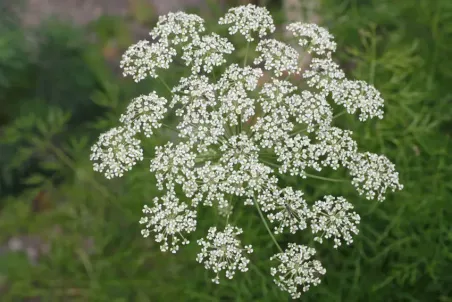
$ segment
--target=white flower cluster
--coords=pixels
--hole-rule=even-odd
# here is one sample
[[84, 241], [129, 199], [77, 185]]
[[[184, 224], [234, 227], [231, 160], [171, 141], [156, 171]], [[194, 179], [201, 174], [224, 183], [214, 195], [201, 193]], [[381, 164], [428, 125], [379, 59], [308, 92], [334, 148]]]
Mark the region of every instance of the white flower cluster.
[[299, 290], [300, 286], [303, 291], [307, 291], [311, 285], [315, 286], [321, 283], [320, 276], [325, 274], [326, 270], [321, 265], [320, 261], [311, 259], [316, 253], [315, 249], [301, 245], [290, 243], [286, 251], [275, 255], [270, 259], [279, 261], [278, 267], [271, 268], [271, 275], [275, 277], [275, 283], [283, 290], [287, 291], [293, 299], [301, 298], [301, 293]]
[[143, 95], [136, 98], [130, 103], [125, 114], [120, 117], [120, 122], [125, 125], [134, 132], [138, 132], [142, 131], [146, 137], [151, 137], [153, 133], [153, 129], [157, 129], [161, 127], [160, 121], [164, 118], [164, 114], [168, 111], [166, 107], [167, 101], [166, 99], [158, 96], [155, 91], [148, 95]]
[[[197, 240], [202, 249], [196, 259], [215, 274], [213, 281], [219, 284], [221, 272], [231, 279], [237, 271], [247, 272], [252, 247], [243, 245], [239, 238], [243, 230], [228, 223], [238, 202], [255, 209], [280, 252], [271, 258], [280, 262], [270, 270], [277, 285], [296, 299], [311, 286], [318, 285], [325, 270], [318, 260], [314, 260], [315, 249], [290, 242], [284, 251], [273, 235], [311, 230], [316, 243], [330, 238], [335, 248], [353, 242], [352, 235], [357, 234], [360, 217], [343, 197], [330, 195], [313, 202], [299, 189], [288, 187], [281, 188], [280, 179], [285, 176], [296, 177], [301, 183], [307, 176], [329, 181], [326, 177], [308, 174], [325, 168], [338, 169], [342, 167], [350, 174], [352, 184], [361, 196], [383, 200], [387, 190], [403, 189], [394, 166], [385, 156], [369, 153], [360, 153], [351, 131], [339, 128], [335, 123], [331, 101], [345, 108], [345, 112], [352, 114], [359, 112], [358, 118], [363, 121], [375, 117], [382, 118], [383, 100], [376, 89], [362, 81], [351, 81], [331, 58], [337, 46], [328, 31], [316, 25], [296, 23], [287, 28], [312, 57], [309, 70], [299, 70], [299, 55], [295, 49], [281, 42], [266, 37], [257, 43], [253, 65], [226, 64], [235, 47], [227, 38], [214, 33], [205, 33], [204, 22], [199, 16], [177, 12], [161, 17], [150, 35], [156, 42], [141, 41], [127, 49], [121, 62], [124, 73], [139, 81], [147, 77], [158, 77], [158, 69], [168, 69], [176, 54], [186, 64], [189, 74], [179, 79], [179, 83], [169, 89], [167, 96], [160, 96], [155, 92], [135, 98], [120, 118], [121, 126], [102, 134], [91, 150], [95, 170], [104, 173], [107, 178], [119, 177], [144, 158], [140, 140], [152, 136], [162, 125], [168, 110], [181, 120], [172, 129], [178, 133], [178, 139], [155, 147], [154, 157], [150, 161], [150, 171], [154, 173], [163, 196], [153, 198], [153, 207], [144, 206], [141, 220], [143, 237], [153, 235], [163, 251], [178, 252], [180, 245], [189, 244], [190, 233], [195, 232], [199, 207], [210, 207], [226, 220], [225, 228], [211, 227], [205, 238]], [[249, 48], [249, 42], [272, 33], [276, 29], [268, 10], [250, 4], [229, 10], [219, 23], [229, 28], [229, 33], [243, 36]], [[301, 85], [291, 77], [300, 72], [306, 82]]]
[[201, 251], [197, 256], [197, 261], [200, 263], [204, 263], [205, 268], [216, 273], [216, 277], [212, 279], [213, 282], [219, 284], [219, 272], [224, 271], [227, 278], [232, 279], [236, 270], [243, 272], [247, 272], [249, 260], [242, 254], [245, 253], [251, 254], [253, 251], [251, 244], [242, 248], [240, 241], [235, 237], [243, 233], [242, 229], [229, 225], [228, 224], [223, 232], [219, 232], [216, 227], [211, 227], [208, 231], [206, 238], [198, 240], [198, 244], [202, 247]]
[[138, 82], [146, 78], [148, 75], [154, 78], [158, 77], [157, 72], [157, 68], [168, 69], [176, 53], [175, 49], [169, 47], [166, 43], [160, 42], [149, 45], [149, 41], [141, 41], [127, 49], [120, 63], [120, 67], [123, 68], [123, 72], [124, 76], [132, 76], [135, 81]]
[[312, 220], [309, 222], [314, 233], [322, 232], [321, 236], [315, 237], [315, 240], [321, 243], [323, 242], [323, 237], [326, 238], [334, 237], [334, 249], [341, 245], [341, 236], [347, 244], [351, 244], [353, 241], [351, 233], [357, 234], [358, 232], [357, 226], [360, 221], [360, 216], [356, 213], [348, 213], [348, 210], [353, 210], [353, 205], [347, 202], [343, 197], [325, 196], [323, 200], [316, 201], [312, 208], [312, 214], [311, 212]]
[[234, 49], [233, 45], [226, 39], [216, 34], [202, 36], [201, 38], [192, 39], [193, 41], [183, 46], [183, 54], [182, 59], [185, 60], [186, 64], [192, 64], [192, 73], [200, 73], [202, 67], [204, 72], [210, 73], [215, 66], [219, 66], [227, 62], [226, 61], [223, 56], [223, 54], [231, 54]]
[[315, 24], [309, 24], [297, 22], [291, 24], [287, 26], [287, 30], [291, 32], [295, 37], [299, 37], [299, 45], [303, 47], [307, 47], [307, 51], [314, 54], [319, 55], [325, 55], [329, 57], [336, 49], [336, 44], [334, 41], [334, 37], [325, 29], [320, 27]]
[[142, 143], [132, 136], [136, 133], [130, 129], [121, 127], [111, 129], [105, 133], [101, 134], [97, 143], [92, 146], [90, 160], [95, 162], [93, 166], [95, 171], [104, 173], [106, 178], [110, 179], [116, 177], [122, 177], [124, 172], [131, 170], [134, 165], [139, 161], [143, 160], [143, 151], [140, 145]]
[[275, 32], [275, 27], [273, 22], [273, 18], [265, 8], [257, 7], [254, 5], [250, 4], [245, 6], [240, 6], [235, 8], [231, 8], [225, 16], [219, 19], [219, 24], [226, 24], [230, 25], [228, 33], [232, 35], [238, 32], [245, 37], [246, 41], [253, 41], [252, 33], [258, 33], [259, 37], [261, 38], [267, 34]]
[[[183, 232], [189, 233], [194, 231], [196, 228], [196, 212], [188, 207], [185, 203], [179, 201], [174, 191], [168, 191], [162, 198], [154, 197], [154, 207], [150, 208], [148, 206], [144, 206], [143, 213], [147, 215], [139, 220], [140, 224], [145, 224], [145, 229], [141, 230], [144, 237], [148, 237], [150, 233], [149, 228], [155, 233], [155, 241], [159, 243], [162, 242], [161, 251], [166, 252], [169, 248], [172, 253], [176, 253], [179, 248], [179, 243], [181, 240], [184, 245], [190, 242], [183, 236]], [[170, 240], [170, 246], [168, 243]]]
[[261, 40], [257, 46], [256, 51], [260, 53], [260, 56], [255, 59], [253, 63], [257, 65], [264, 62], [266, 70], [273, 70], [277, 76], [281, 76], [284, 70], [290, 74], [299, 72], [298, 68], [299, 56], [298, 52], [294, 48], [279, 41], [272, 39], [267, 39], [265, 40]]

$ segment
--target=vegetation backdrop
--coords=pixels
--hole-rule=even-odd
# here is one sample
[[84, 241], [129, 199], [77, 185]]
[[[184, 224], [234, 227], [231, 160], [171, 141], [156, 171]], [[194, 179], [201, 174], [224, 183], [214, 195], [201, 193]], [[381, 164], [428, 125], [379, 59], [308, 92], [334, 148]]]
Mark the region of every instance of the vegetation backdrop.
[[[152, 79], [138, 85], [122, 77], [118, 71], [120, 57], [125, 48], [136, 41], [150, 28], [157, 17], [144, 3], [131, 8], [127, 17], [103, 16], [84, 26], [78, 26], [55, 18], [43, 21], [38, 27], [24, 28], [19, 17], [2, 8], [0, 24], [0, 300], [7, 301], [288, 301], [289, 297], [274, 285], [268, 275], [268, 262], [255, 260], [268, 258], [273, 252], [272, 243], [256, 217], [238, 216], [246, 229], [244, 240], [261, 247], [249, 272], [217, 286], [211, 283], [207, 272], [195, 261], [196, 245], [189, 246], [175, 256], [161, 253], [151, 239], [142, 239], [138, 222], [143, 204], [149, 202], [156, 191], [155, 180], [144, 162], [123, 178], [109, 181], [94, 173], [89, 158], [89, 149], [99, 133], [113, 126], [130, 99], [139, 94], [162, 88]], [[322, 0], [315, 14], [320, 17], [318, 21], [333, 33], [338, 44], [337, 59], [350, 76], [370, 82], [380, 90], [386, 102], [384, 120], [361, 124], [345, 117], [341, 122], [354, 131], [359, 144], [371, 152], [383, 153], [396, 164], [405, 190], [389, 195], [383, 203], [358, 198], [350, 187], [324, 182], [306, 183], [302, 185], [314, 197], [330, 192], [348, 196], [361, 216], [360, 233], [351, 247], [336, 250], [329, 245], [319, 251], [319, 258], [328, 271], [321, 285], [303, 295], [302, 301], [452, 301], [452, 156], [452, 0]], [[229, 1], [222, 7], [209, 0], [210, 5], [202, 10], [203, 17], [213, 23], [228, 8], [244, 1]], [[283, 1], [260, 1], [268, 7], [279, 24], [285, 21]], [[149, 146], [162, 143], [170, 133], [160, 132], [158, 136], [148, 141]], [[174, 83], [174, 69], [163, 75], [167, 83]], [[204, 216], [200, 228], [211, 225], [214, 217]]]

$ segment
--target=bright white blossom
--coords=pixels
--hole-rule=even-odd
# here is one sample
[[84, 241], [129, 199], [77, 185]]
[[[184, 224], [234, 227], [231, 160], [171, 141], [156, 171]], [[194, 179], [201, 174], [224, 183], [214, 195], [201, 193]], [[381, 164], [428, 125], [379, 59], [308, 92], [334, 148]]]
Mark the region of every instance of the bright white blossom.
[[174, 146], [173, 142], [169, 142], [164, 146], [157, 146], [155, 150], [155, 155], [151, 162], [150, 168], [151, 172], [155, 172], [158, 188], [163, 191], [163, 183], [168, 183], [167, 187], [172, 187], [174, 183], [180, 184], [184, 183], [191, 174], [192, 176], [191, 169], [194, 167], [195, 163], [196, 154], [190, 152], [190, 146], [184, 143], [180, 143]]
[[171, 13], [171, 12], [166, 15], [160, 16], [158, 21], [156, 25], [150, 33], [150, 36], [154, 39], [160, 39], [172, 45], [177, 45], [188, 42], [191, 39], [199, 37], [199, 34], [205, 31], [204, 22], [202, 18], [197, 15], [193, 14], [188, 14], [183, 12]]
[[164, 115], [167, 111], [166, 105], [167, 101], [166, 99], [158, 96], [155, 91], [148, 95], [143, 95], [136, 98], [130, 103], [125, 114], [121, 115], [120, 122], [131, 129], [136, 132], [144, 132], [145, 137], [151, 137], [153, 133], [153, 129], [157, 129], [161, 127], [160, 121], [164, 118]]
[[210, 35], [206, 35], [199, 38], [195, 38], [192, 42], [184, 46], [182, 58], [186, 63], [187, 66], [192, 65], [192, 73], [199, 73], [201, 69], [205, 72], [209, 73], [214, 69], [212, 68], [226, 63], [225, 54], [231, 54], [234, 49], [233, 45], [227, 39], [215, 34]]
[[153, 200], [154, 206], [150, 208], [146, 205], [144, 207], [142, 212], [146, 215], [139, 220], [140, 224], [144, 224], [145, 228], [141, 232], [144, 237], [148, 237], [152, 231], [155, 233], [155, 241], [161, 244], [160, 248], [164, 253], [169, 249], [172, 253], [176, 253], [179, 249], [179, 244], [187, 245], [190, 241], [184, 237], [184, 233], [192, 233], [196, 228], [196, 212], [184, 203], [178, 200], [174, 191], [168, 191], [167, 194], [160, 198], [156, 197]]
[[300, 46], [307, 47], [307, 51], [319, 55], [325, 55], [330, 56], [336, 49], [336, 44], [334, 41], [334, 37], [325, 29], [315, 24], [308, 24], [297, 22], [291, 24], [287, 26], [287, 30], [291, 32], [295, 37], [300, 38], [298, 42]]
[[309, 290], [310, 286], [316, 286], [321, 283], [320, 276], [325, 274], [326, 270], [318, 260], [312, 260], [312, 258], [316, 253], [315, 249], [301, 245], [297, 245], [293, 243], [289, 243], [288, 248], [283, 252], [275, 255], [271, 257], [271, 260], [276, 260], [280, 263], [275, 267], [271, 267], [271, 275], [275, 277], [274, 281], [281, 289], [288, 292], [293, 299], [301, 298], [301, 294], [300, 290], [305, 291]]
[[353, 178], [352, 183], [360, 194], [365, 195], [367, 199], [372, 199], [376, 198], [382, 202], [385, 198], [386, 189], [391, 189], [391, 191], [400, 190], [404, 187], [398, 182], [399, 174], [395, 170], [395, 165], [389, 161], [389, 159], [385, 156], [367, 152], [362, 154], [357, 154], [349, 170], [351, 175]]
[[363, 81], [358, 81], [344, 80], [336, 87], [338, 88], [332, 90], [332, 96], [334, 101], [338, 104], [344, 106], [348, 113], [353, 114], [359, 109], [360, 111], [359, 120], [364, 121], [373, 117], [383, 118], [383, 112], [382, 108], [384, 102], [379, 92], [372, 86]]
[[290, 186], [281, 190], [275, 188], [265, 189], [258, 198], [258, 202], [260, 203], [264, 212], [268, 212], [267, 216], [270, 222], [276, 224], [275, 229], [275, 234], [283, 233], [285, 229], [289, 229], [290, 233], [296, 234], [295, 233], [300, 230], [304, 230], [307, 226], [307, 218], [310, 214], [310, 211], [305, 200], [303, 198], [304, 193], [301, 191], [294, 191]]
[[145, 41], [143, 40], [132, 46], [125, 52], [120, 63], [120, 66], [123, 70], [123, 76], [132, 76], [135, 81], [138, 82], [144, 79], [148, 76], [155, 78], [158, 77], [157, 73], [157, 69], [168, 69], [176, 54], [176, 50], [168, 46], [168, 44], [163, 42], [157, 42], [149, 45], [149, 41]]
[[307, 80], [308, 85], [317, 89], [322, 89], [322, 94], [327, 95], [331, 93], [332, 98], [335, 103], [344, 107], [348, 113], [353, 114], [360, 109], [359, 120], [364, 121], [370, 118], [377, 117], [383, 119], [383, 108], [384, 102], [379, 92], [372, 86], [363, 81], [357, 81], [346, 79], [344, 73], [336, 63], [330, 58], [324, 59], [314, 58], [310, 64], [310, 68], [303, 73], [303, 77]]
[[322, 167], [330, 167], [336, 170], [341, 166], [348, 167], [355, 159], [357, 155], [357, 144], [352, 138], [352, 132], [335, 127], [331, 127], [326, 130], [322, 130], [317, 133], [317, 139], [318, 143], [314, 145], [316, 156], [319, 156], [319, 162]]
[[358, 230], [357, 226], [360, 221], [360, 216], [354, 212], [350, 212], [354, 207], [342, 197], [334, 197], [329, 195], [324, 197], [324, 200], [320, 200], [315, 202], [312, 208], [312, 213], [310, 213], [312, 219], [310, 222], [313, 234], [321, 233], [313, 239], [321, 243], [322, 243], [324, 238], [329, 238], [333, 237], [334, 241], [334, 249], [341, 245], [341, 238], [348, 244], [353, 243], [352, 234], [358, 234]]
[[140, 141], [132, 136], [136, 133], [127, 128], [118, 127], [111, 129], [105, 133], [101, 134], [97, 143], [92, 146], [90, 160], [94, 161], [94, 171], [100, 172], [104, 173], [105, 177], [109, 179], [123, 176], [124, 172], [131, 170], [136, 163], [143, 160], [143, 151], [140, 145]]
[[267, 39], [265, 40], [261, 40], [257, 46], [256, 51], [261, 54], [254, 60], [254, 64], [258, 65], [263, 62], [266, 70], [274, 70], [277, 76], [281, 76], [284, 70], [290, 74], [298, 73], [299, 67], [298, 69], [299, 56], [298, 52], [294, 48], [279, 41], [272, 39]]
[[251, 254], [253, 250], [251, 245], [242, 247], [241, 243], [237, 238], [237, 236], [243, 233], [242, 229], [229, 225], [228, 224], [223, 232], [217, 231], [217, 227], [211, 227], [208, 231], [206, 238], [198, 240], [198, 244], [202, 247], [200, 252], [197, 256], [197, 261], [200, 263], [204, 263], [205, 268], [208, 270], [212, 270], [216, 275], [212, 280], [212, 282], [219, 284], [219, 276], [220, 272], [225, 271], [225, 274], [228, 279], [232, 279], [234, 276], [236, 271], [246, 272], [248, 269], [249, 259], [243, 254]]
[[[175, 252], [189, 241], [189, 233], [195, 231], [198, 214], [211, 211], [222, 220], [216, 225], [226, 225], [225, 229], [210, 228], [206, 238], [198, 240], [201, 250], [196, 259], [215, 274], [213, 281], [218, 284], [222, 273], [231, 279], [237, 271], [247, 271], [249, 262], [246, 255], [252, 252], [251, 246], [241, 243], [238, 238], [243, 229], [229, 224], [238, 207], [246, 215], [259, 215], [281, 252], [271, 258], [279, 263], [270, 270], [277, 285], [296, 299], [312, 285], [318, 285], [325, 270], [318, 260], [312, 260], [316, 249], [291, 243], [283, 253], [273, 234], [291, 233], [301, 237], [303, 231], [311, 230], [317, 242], [332, 238], [335, 247], [353, 242], [353, 235], [358, 233], [359, 215], [353, 211], [353, 205], [341, 197], [326, 196], [317, 201], [297, 187], [290, 187], [287, 183], [303, 183], [306, 178], [317, 178], [321, 181], [332, 181], [327, 176], [315, 174], [321, 171], [326, 174], [331, 169], [346, 172], [359, 195], [372, 199], [383, 200], [387, 191], [403, 189], [394, 165], [386, 156], [359, 151], [352, 131], [340, 128], [336, 118], [343, 113], [356, 114], [360, 121], [383, 117], [383, 99], [376, 88], [364, 82], [350, 79], [332, 58], [337, 45], [329, 31], [314, 24], [293, 23], [287, 27], [304, 51], [311, 53], [307, 70], [300, 70], [299, 63], [304, 55], [284, 42], [266, 36], [274, 32], [275, 28], [272, 17], [266, 9], [249, 4], [229, 10], [218, 22], [228, 28], [230, 35], [241, 35], [246, 39], [245, 60], [238, 60], [234, 50], [242, 51], [240, 44], [233, 44], [230, 37], [208, 32], [201, 16], [179, 12], [160, 17], [150, 34], [154, 42], [142, 41], [128, 48], [121, 61], [124, 75], [139, 81], [149, 77], [157, 78], [162, 69], [169, 69], [175, 64], [186, 66], [186, 72], [170, 74], [175, 85], [169, 86], [162, 77], [157, 84], [168, 91], [139, 96], [132, 100], [120, 118], [121, 125], [102, 134], [92, 148], [91, 158], [95, 170], [104, 173], [107, 178], [120, 177], [144, 158], [140, 139], [151, 137], [162, 126], [174, 132], [170, 141], [154, 145], [149, 169], [155, 176], [160, 193], [153, 197], [152, 207], [144, 206], [140, 223], [144, 225], [142, 236], [153, 235], [163, 251]], [[336, 107], [344, 107], [340, 112], [333, 112]], [[300, 72], [303, 78], [294, 76]]]
[[313, 58], [308, 69], [303, 73], [303, 77], [307, 79], [307, 83], [310, 87], [314, 87], [317, 89], [321, 89], [322, 92], [327, 94], [336, 89], [339, 84], [341, 80], [345, 78], [344, 72], [340, 69], [339, 65], [334, 62], [331, 58], [324, 59], [318, 58]]
[[272, 16], [269, 13], [265, 8], [258, 7], [252, 4], [247, 4], [249, 5], [231, 8], [225, 16], [219, 20], [219, 24], [232, 24], [229, 28], [229, 34], [233, 35], [238, 32], [245, 37], [246, 41], [254, 41], [252, 34], [257, 33], [261, 39], [265, 35], [275, 32], [275, 28]]

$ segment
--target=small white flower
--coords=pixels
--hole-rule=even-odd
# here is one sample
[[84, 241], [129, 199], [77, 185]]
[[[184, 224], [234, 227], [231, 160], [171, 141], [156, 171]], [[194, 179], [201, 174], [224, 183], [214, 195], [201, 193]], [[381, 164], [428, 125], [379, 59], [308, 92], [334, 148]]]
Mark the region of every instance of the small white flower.
[[222, 78], [217, 82], [217, 90], [219, 93], [218, 100], [220, 104], [219, 113], [224, 116], [225, 116], [230, 126], [234, 126], [238, 124], [238, 116], [241, 115], [242, 122], [246, 121], [255, 114], [255, 99], [248, 96], [248, 92], [255, 90], [259, 79], [263, 74], [262, 69], [249, 67], [241, 68], [236, 64], [232, 64], [223, 74]]
[[259, 162], [258, 157], [258, 149], [246, 135], [242, 134], [238, 136], [233, 136], [226, 142], [220, 146], [220, 150], [224, 153], [218, 161], [224, 165], [227, 175], [225, 180], [222, 184], [222, 189], [224, 192], [238, 196], [246, 196], [251, 197], [256, 190], [259, 190], [266, 185], [273, 170]]
[[264, 68], [267, 70], [273, 70], [277, 76], [281, 76], [285, 72], [291, 74], [298, 73], [299, 68], [298, 65], [299, 60], [299, 56], [298, 52], [294, 48], [279, 41], [272, 39], [268, 39], [264, 40], [261, 40], [257, 46], [256, 51], [261, 54], [254, 60], [254, 64], [258, 65], [264, 61]]
[[187, 245], [190, 242], [182, 234], [194, 232], [196, 228], [196, 213], [194, 210], [190, 210], [188, 206], [177, 198], [174, 191], [170, 190], [161, 198], [154, 198], [154, 206], [151, 208], [145, 205], [142, 212], [146, 215], [139, 220], [140, 224], [145, 224], [145, 228], [141, 232], [144, 237], [148, 237], [151, 231], [155, 233], [155, 241], [161, 244], [160, 249], [164, 252], [169, 250], [173, 253], [176, 253], [179, 249], [179, 244]]
[[220, 208], [226, 208], [230, 206], [228, 200], [226, 200], [224, 190], [221, 188], [227, 176], [227, 172], [225, 167], [220, 164], [212, 164], [209, 160], [204, 165], [196, 169], [196, 176], [200, 183], [198, 190], [195, 196], [191, 201], [196, 205], [201, 202], [207, 206], [212, 206], [216, 201]]
[[328, 103], [324, 95], [312, 93], [306, 90], [299, 95], [294, 95], [286, 98], [286, 102], [288, 105], [290, 114], [295, 117], [296, 122], [306, 126], [306, 132], [313, 132], [317, 127], [322, 128], [326, 128], [330, 126], [333, 118], [333, 111], [331, 107]]
[[148, 95], [143, 95], [136, 98], [129, 105], [125, 114], [121, 115], [120, 122], [134, 131], [138, 132], [143, 131], [146, 137], [151, 137], [153, 133], [153, 129], [157, 129], [161, 127], [160, 121], [164, 118], [164, 115], [167, 111], [166, 107], [167, 101], [166, 99], [158, 96], [155, 91]]
[[123, 176], [124, 172], [131, 170], [134, 165], [139, 161], [143, 160], [143, 150], [141, 149], [140, 142], [138, 139], [133, 138], [134, 132], [129, 129], [121, 127], [111, 129], [105, 133], [101, 134], [96, 144], [92, 145], [90, 160], [94, 161], [93, 167], [95, 171], [104, 173], [105, 177], [109, 179]]
[[234, 49], [233, 45], [226, 39], [216, 34], [202, 36], [201, 38], [196, 38], [190, 43], [183, 47], [183, 54], [181, 58], [185, 61], [187, 66], [192, 66], [192, 73], [199, 73], [202, 71], [209, 73], [213, 71], [213, 67], [220, 66], [226, 62], [224, 55], [232, 53]]
[[222, 77], [217, 83], [217, 89], [221, 94], [225, 94], [228, 91], [239, 88], [248, 92], [253, 91], [257, 88], [258, 81], [263, 75], [263, 71], [259, 68], [252, 68], [248, 66], [243, 68], [236, 64], [231, 64], [223, 73]]
[[182, 12], [171, 13], [171, 12], [166, 15], [160, 16], [156, 26], [154, 28], [150, 33], [151, 37], [154, 39], [158, 38], [164, 41], [173, 45], [178, 45], [182, 43], [185, 43], [192, 39], [199, 37], [199, 34], [205, 31], [204, 20], [200, 17], [194, 14], [189, 14]]
[[273, 79], [269, 82], [264, 84], [262, 88], [259, 92], [260, 96], [259, 98], [259, 102], [263, 109], [264, 113], [268, 113], [275, 109], [286, 105], [287, 99], [286, 97], [290, 95], [298, 89], [290, 82], [285, 80]]
[[251, 245], [242, 247], [240, 242], [237, 238], [238, 235], [242, 234], [242, 229], [229, 225], [228, 224], [223, 232], [219, 232], [216, 227], [211, 227], [208, 231], [207, 238], [198, 240], [198, 245], [202, 246], [201, 251], [197, 256], [197, 261], [200, 263], [204, 263], [204, 267], [208, 270], [212, 270], [216, 275], [216, 277], [212, 279], [212, 282], [219, 284], [219, 276], [220, 272], [225, 271], [225, 274], [228, 279], [232, 279], [234, 276], [236, 271], [246, 272], [248, 268], [249, 259], [244, 256], [244, 252], [249, 254], [253, 252]]
[[303, 178], [306, 178], [305, 172], [306, 168], [313, 168], [318, 171], [320, 171], [321, 167], [319, 162], [320, 152], [307, 136], [298, 134], [288, 138], [277, 143], [274, 149], [277, 156], [277, 160], [280, 164], [279, 173], [284, 174], [288, 172], [292, 176], [299, 176]]
[[155, 173], [159, 190], [163, 190], [163, 184], [166, 183], [168, 188], [175, 184], [173, 183], [182, 184], [190, 179], [188, 178], [193, 175], [191, 172], [195, 164], [196, 154], [192, 152], [190, 147], [188, 144], [180, 143], [175, 146], [172, 142], [168, 142], [164, 147], [158, 145], [155, 149], [155, 157], [151, 160], [150, 171]]
[[267, 216], [270, 222], [276, 224], [275, 229], [275, 234], [283, 233], [285, 229], [289, 229], [290, 233], [294, 234], [300, 230], [304, 230], [307, 226], [307, 217], [311, 214], [303, 197], [304, 193], [298, 190], [294, 191], [290, 186], [281, 190], [276, 189], [278, 188], [265, 189], [258, 197], [258, 201], [262, 206], [262, 210], [265, 212], [269, 212]]
[[257, 33], [261, 39], [265, 35], [275, 32], [275, 28], [272, 17], [265, 8], [258, 7], [252, 4], [247, 4], [249, 5], [231, 8], [224, 17], [219, 19], [219, 24], [232, 24], [229, 28], [229, 34], [232, 35], [238, 32], [245, 37], [246, 41], [254, 41], [252, 34]]
[[288, 248], [282, 253], [276, 254], [269, 259], [279, 261], [279, 266], [271, 268], [271, 275], [275, 277], [274, 281], [283, 291], [287, 291], [294, 300], [301, 297], [300, 287], [304, 292], [308, 290], [311, 285], [316, 286], [321, 283], [320, 276], [325, 274], [326, 271], [318, 260], [310, 260], [316, 253], [315, 249], [301, 245], [297, 245], [293, 243], [289, 243]]
[[225, 120], [221, 113], [216, 110], [217, 106], [217, 101], [215, 93], [216, 87], [209, 80], [206, 76], [193, 75], [189, 77], [181, 79], [179, 85], [173, 88], [174, 95], [170, 105], [171, 108], [181, 103], [182, 107], [175, 110], [176, 115], [183, 118], [177, 127], [180, 137], [189, 139], [189, 143], [193, 145], [197, 144], [197, 148], [198, 152], [205, 152], [210, 145], [218, 143], [219, 138], [223, 136], [225, 132], [224, 124]]
[[120, 66], [123, 70], [123, 76], [132, 76], [135, 81], [138, 82], [144, 79], [148, 76], [155, 78], [158, 77], [157, 72], [157, 68], [168, 69], [170, 64], [173, 60], [173, 58], [176, 54], [175, 49], [169, 47], [167, 43], [161, 42], [153, 43], [149, 45], [149, 41], [145, 41], [143, 40], [132, 46], [125, 52], [120, 63]]
[[399, 184], [399, 174], [395, 170], [395, 165], [389, 161], [389, 159], [385, 156], [367, 152], [365, 153], [359, 154], [355, 157], [354, 162], [350, 164], [349, 170], [350, 174], [353, 178], [352, 183], [360, 195], [365, 195], [367, 199], [374, 199], [376, 196], [379, 201], [384, 201], [387, 189], [391, 189], [393, 191], [403, 189], [403, 185]]
[[383, 116], [383, 109], [384, 102], [379, 92], [372, 86], [363, 81], [359, 81], [343, 80], [336, 88], [332, 90], [332, 98], [336, 103], [345, 107], [348, 113], [353, 114], [359, 109], [360, 110], [359, 119], [360, 121], [364, 121], [370, 118], [377, 117], [382, 120]]
[[263, 117], [257, 117], [256, 123], [250, 129], [254, 132], [253, 140], [260, 145], [263, 149], [268, 148], [272, 148], [280, 143], [289, 139], [289, 132], [294, 128], [294, 124], [289, 121], [290, 116], [288, 110], [283, 106], [273, 109], [271, 112]]
[[303, 47], [307, 47], [307, 51], [314, 53], [318, 55], [324, 55], [329, 56], [336, 51], [336, 44], [334, 41], [334, 37], [325, 29], [320, 27], [315, 24], [305, 24], [300, 22], [296, 22], [291, 24], [287, 26], [287, 30], [289, 30], [295, 37], [299, 37], [299, 45]]
[[324, 238], [329, 238], [333, 237], [334, 241], [334, 249], [341, 245], [341, 238], [348, 244], [353, 243], [352, 234], [358, 234], [358, 230], [357, 226], [360, 221], [360, 216], [355, 212], [349, 211], [354, 208], [352, 204], [349, 203], [342, 197], [329, 196], [324, 196], [324, 200], [316, 201], [312, 208], [312, 218], [310, 222], [313, 234], [321, 232], [320, 236], [315, 237], [314, 239], [322, 244]]
[[335, 127], [331, 127], [318, 130], [316, 138], [318, 142], [313, 147], [322, 167], [330, 167], [335, 170], [341, 166], [347, 167], [354, 161], [357, 154], [357, 143], [352, 138], [352, 131], [342, 129]]
[[303, 78], [307, 79], [307, 83], [310, 87], [314, 87], [322, 92], [322, 94], [328, 94], [333, 91], [335, 91], [345, 77], [345, 73], [340, 69], [339, 65], [334, 62], [331, 58], [313, 58], [309, 66], [310, 68], [306, 70], [303, 74]]

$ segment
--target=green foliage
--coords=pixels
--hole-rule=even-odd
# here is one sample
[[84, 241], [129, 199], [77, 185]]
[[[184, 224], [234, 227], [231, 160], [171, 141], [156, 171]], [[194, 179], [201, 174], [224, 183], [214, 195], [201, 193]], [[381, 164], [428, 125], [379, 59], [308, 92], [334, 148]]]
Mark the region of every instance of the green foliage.
[[[30, 56], [20, 57], [20, 50], [31, 51], [18, 42], [24, 33], [18, 31], [0, 37], [0, 74], [10, 74], [0, 85], [0, 101], [8, 105], [11, 122], [0, 130], [1, 169], [6, 178], [16, 173], [22, 185], [15, 196], [8, 196], [3, 189], [0, 195], [0, 242], [5, 242], [9, 237], [27, 233], [39, 236], [50, 243], [50, 252], [42, 256], [37, 265], [26, 265], [23, 254], [0, 255], [0, 296], [4, 302], [33, 297], [48, 301], [288, 301], [287, 295], [279, 291], [268, 276], [269, 264], [257, 259], [266, 259], [276, 251], [257, 215], [249, 215], [251, 208], [243, 208], [234, 219], [244, 228], [243, 240], [261, 248], [251, 258], [253, 263], [248, 274], [239, 274], [218, 286], [210, 283], [210, 277], [194, 259], [198, 249], [194, 242], [176, 255], [162, 254], [152, 239], [142, 239], [138, 222], [143, 204], [149, 204], [158, 191], [146, 160], [123, 178], [108, 181], [93, 172], [89, 157], [89, 148], [97, 135], [114, 124], [131, 97], [154, 90], [162, 94], [167, 92], [158, 82], [151, 80], [138, 84], [118, 79], [103, 62], [102, 46], [89, 44], [82, 30], [50, 22], [40, 33], [41, 47]], [[451, 208], [448, 204], [452, 198], [451, 174], [452, 120], [450, 85], [452, 73], [448, 67], [452, 56], [452, 5], [448, 0], [393, 1], [389, 0], [343, 1], [323, 0], [323, 19], [338, 40], [340, 62], [352, 77], [372, 82], [382, 93], [386, 101], [385, 120], [359, 123], [349, 116], [342, 116], [338, 124], [355, 131], [355, 137], [364, 149], [386, 154], [397, 165], [405, 190], [389, 196], [384, 203], [363, 200], [348, 186], [329, 182], [292, 180], [313, 199], [327, 193], [342, 194], [355, 205], [362, 218], [359, 235], [352, 246], [336, 250], [328, 245], [319, 250], [318, 256], [328, 271], [322, 284], [304, 295], [303, 301], [452, 301], [452, 263]], [[101, 42], [113, 40], [116, 34], [127, 40], [123, 25], [105, 19], [89, 28], [99, 33]], [[200, 235], [209, 226], [224, 223], [206, 209], [199, 226]], [[50, 207], [45, 210], [36, 210], [31, 203], [42, 190], [47, 191]], [[172, 133], [163, 131], [160, 135], [147, 141], [147, 152], [167, 139]], [[164, 75], [166, 83], [174, 84], [177, 67]], [[312, 238], [306, 237], [296, 241], [310, 242]], [[340, 171], [329, 175], [343, 177]], [[24, 90], [9, 87], [30, 87]]]

